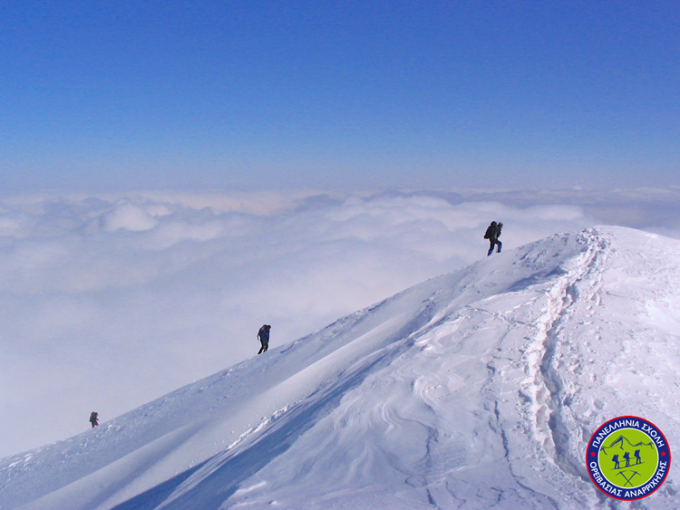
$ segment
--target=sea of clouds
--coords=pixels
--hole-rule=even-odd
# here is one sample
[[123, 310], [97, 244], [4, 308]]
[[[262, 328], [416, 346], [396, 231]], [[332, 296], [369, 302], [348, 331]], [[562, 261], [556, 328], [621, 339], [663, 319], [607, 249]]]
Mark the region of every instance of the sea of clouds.
[[481, 237], [490, 220], [504, 221], [504, 251], [558, 232], [571, 231], [601, 223], [631, 226], [680, 238], [680, 189], [590, 192], [571, 190], [563, 192], [393, 192], [370, 195], [308, 192], [212, 193], [145, 192], [114, 195], [52, 195], [11, 197], [0, 201], [0, 457], [71, 436], [86, 429], [90, 411], [98, 411], [103, 422], [158, 396], [254, 355], [259, 347], [255, 334], [262, 323], [272, 324], [272, 346], [289, 342], [316, 330], [341, 317], [431, 277], [463, 267], [486, 256], [488, 242]]

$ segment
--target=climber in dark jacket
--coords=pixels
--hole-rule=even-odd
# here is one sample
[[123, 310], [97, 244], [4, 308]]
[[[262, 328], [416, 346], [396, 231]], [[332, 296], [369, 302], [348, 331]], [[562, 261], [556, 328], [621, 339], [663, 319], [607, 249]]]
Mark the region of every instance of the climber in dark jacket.
[[489, 256], [494, 252], [494, 246], [498, 245], [497, 252], [500, 253], [502, 249], [502, 243], [497, 239], [500, 237], [503, 225], [502, 222], [497, 223], [493, 220], [485, 232], [484, 238], [489, 240], [490, 244], [490, 247], [487, 254]]
[[264, 324], [259, 330], [257, 335], [259, 340], [261, 344], [261, 347], [258, 354], [268, 351], [269, 337], [271, 325]]

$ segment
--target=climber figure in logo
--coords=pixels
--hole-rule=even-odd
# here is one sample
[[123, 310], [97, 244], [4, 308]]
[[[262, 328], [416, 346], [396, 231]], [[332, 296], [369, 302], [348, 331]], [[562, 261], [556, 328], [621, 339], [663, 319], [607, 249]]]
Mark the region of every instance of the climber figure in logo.
[[630, 466], [630, 456], [629, 452], [625, 452], [625, 453], [623, 456], [623, 457], [626, 462], [625, 468]]
[[612, 459], [612, 460], [615, 464], [614, 469], [620, 469], [619, 461], [619, 457], [618, 455], [614, 455]]

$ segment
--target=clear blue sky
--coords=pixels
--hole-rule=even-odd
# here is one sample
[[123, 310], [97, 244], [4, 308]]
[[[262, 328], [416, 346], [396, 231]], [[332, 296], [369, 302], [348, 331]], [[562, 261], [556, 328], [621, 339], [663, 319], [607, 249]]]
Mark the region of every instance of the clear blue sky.
[[48, 189], [92, 191], [147, 189], [246, 189], [300, 187], [351, 188], [482, 186], [664, 186], [680, 183], [680, 4], [676, 1], [567, 1], [317, 0], [143, 1], [6, 0], [0, 2], [0, 195]]

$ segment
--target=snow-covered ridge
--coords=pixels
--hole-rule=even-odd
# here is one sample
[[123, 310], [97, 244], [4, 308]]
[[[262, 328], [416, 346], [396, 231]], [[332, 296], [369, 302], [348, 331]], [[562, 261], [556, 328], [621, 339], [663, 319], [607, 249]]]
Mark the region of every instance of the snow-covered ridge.
[[[310, 335], [183, 388], [73, 438], [0, 461], [0, 508], [91, 510], [261, 508], [609, 508], [611, 502], [590, 483], [584, 464], [585, 443], [600, 424], [619, 415], [640, 415], [663, 429], [672, 450], [680, 423], [680, 241], [624, 228], [602, 227], [582, 232], [560, 235], [487, 258], [463, 270], [432, 279]], [[642, 503], [649, 508], [679, 508], [673, 466], [663, 487]]]

